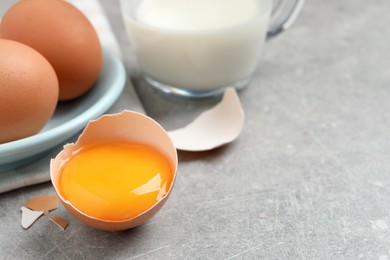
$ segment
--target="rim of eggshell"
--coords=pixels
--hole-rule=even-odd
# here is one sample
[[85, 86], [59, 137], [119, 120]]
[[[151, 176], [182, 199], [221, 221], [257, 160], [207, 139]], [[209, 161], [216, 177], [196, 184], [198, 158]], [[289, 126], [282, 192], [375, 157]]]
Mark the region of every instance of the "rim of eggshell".
[[[72, 214], [76, 212], [80, 214], [82, 218], [86, 218], [95, 222], [93, 226], [101, 229], [112, 230], [122, 230], [122, 228], [108, 228], [102, 227], [98, 224], [123, 224], [128, 223], [128, 228], [132, 227], [132, 221], [136, 226], [141, 224], [154, 215], [165, 203], [174, 185], [176, 177], [178, 161], [177, 151], [172, 141], [163, 127], [153, 119], [143, 114], [133, 111], [125, 110], [119, 113], [104, 115], [95, 120], [91, 120], [80, 135], [75, 143], [69, 143], [63, 146], [63, 150], [59, 152], [55, 158], [50, 160], [50, 178], [56, 192], [66, 208], [75, 212], [69, 212]], [[165, 155], [171, 162], [173, 169], [172, 173], [173, 177], [169, 188], [166, 194], [150, 208], [142, 213], [128, 220], [106, 220], [87, 215], [72, 205], [69, 201], [64, 199], [59, 188], [59, 175], [61, 167], [67, 162], [72, 155], [72, 153], [80, 148], [85, 144], [91, 141], [98, 140], [104, 140], [103, 135], [111, 140], [114, 135], [116, 140], [122, 138], [130, 141], [139, 141], [138, 139], [132, 138], [124, 138], [125, 136], [129, 137], [134, 133], [130, 130], [124, 133], [123, 128], [118, 129], [118, 125], [127, 126], [135, 125], [135, 120], [147, 122], [150, 124], [137, 125], [140, 127], [144, 127], [152, 125], [155, 127], [152, 132], [158, 133], [160, 142], [157, 147], [156, 142], [150, 142], [156, 138], [147, 137], [148, 142], [139, 142], [142, 143], [152, 145]], [[106, 123], [111, 122], [109, 134], [103, 128]], [[151, 216], [144, 216], [149, 213], [153, 214]], [[119, 136], [115, 132], [119, 130]], [[143, 130], [142, 135], [146, 136]], [[133, 118], [134, 121], [128, 120]], [[162, 205], [157, 208], [160, 204]]]

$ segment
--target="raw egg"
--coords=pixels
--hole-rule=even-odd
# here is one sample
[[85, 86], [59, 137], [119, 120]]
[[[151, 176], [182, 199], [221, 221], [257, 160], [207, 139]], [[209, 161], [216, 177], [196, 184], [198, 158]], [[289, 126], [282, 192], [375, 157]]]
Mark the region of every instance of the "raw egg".
[[88, 225], [100, 229], [113, 231], [128, 229], [142, 224], [154, 215], [164, 204], [174, 184], [177, 166], [177, 155], [176, 150], [166, 131], [154, 120], [144, 115], [135, 112], [125, 111], [119, 114], [111, 115], [105, 115], [98, 119], [89, 123], [75, 144], [65, 145], [63, 150], [51, 162], [51, 179], [54, 187], [62, 202], [71, 214]]
[[48, 61], [39, 53], [30, 47], [15, 41], [0, 39], [0, 139], [0, 143], [8, 142], [27, 137], [35, 134], [39, 132], [49, 120], [53, 114], [57, 104], [59, 88], [56, 73]]
[[21, 1], [12, 6], [3, 16], [0, 30], [3, 38], [17, 41], [25, 44], [33, 48], [39, 52], [50, 62], [57, 74], [59, 81], [59, 100], [61, 101], [74, 99], [86, 93], [93, 85], [97, 79], [101, 70], [103, 57], [101, 45], [97, 34], [92, 25], [83, 13], [71, 4], [61, 0], [30, 0], [28, 1]]
[[172, 168], [168, 160], [159, 151], [148, 145], [125, 141], [108, 141], [101, 143], [93, 143], [78, 150], [63, 167], [60, 176], [60, 189], [65, 199], [85, 214], [104, 220], [112, 220], [116, 221], [125, 220], [132, 218], [142, 213], [154, 205], [163, 196], [167, 193], [167, 187], [170, 186], [172, 175]]

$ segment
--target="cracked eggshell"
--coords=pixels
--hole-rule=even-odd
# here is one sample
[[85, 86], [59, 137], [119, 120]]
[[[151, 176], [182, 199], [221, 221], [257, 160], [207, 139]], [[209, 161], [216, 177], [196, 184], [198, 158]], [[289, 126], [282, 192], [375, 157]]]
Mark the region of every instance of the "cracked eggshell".
[[[165, 130], [155, 121], [149, 117], [139, 113], [130, 111], [124, 111], [118, 114], [104, 115], [96, 120], [91, 121], [75, 143], [65, 145], [63, 149], [50, 163], [50, 174], [52, 183], [61, 201], [67, 210], [76, 218], [88, 225], [95, 228], [110, 231], [116, 231], [129, 229], [141, 225], [157, 213], [165, 203], [174, 185], [178, 163], [177, 152], [171, 140]], [[167, 193], [152, 207], [143, 213], [131, 219], [123, 221], [110, 221], [98, 219], [83, 213], [76, 208], [68, 201], [64, 199], [60, 191], [59, 184], [61, 167], [71, 158], [74, 152], [90, 142], [101, 140], [123, 140], [141, 142], [153, 146], [165, 155], [170, 162], [173, 168], [173, 178]]]
[[169, 135], [177, 149], [185, 151], [198, 152], [210, 150], [232, 142], [237, 139], [243, 130], [245, 118], [245, 114], [238, 95], [234, 88], [227, 88], [224, 93], [222, 100], [212, 108], [203, 112], [192, 122], [185, 127], [168, 132]]

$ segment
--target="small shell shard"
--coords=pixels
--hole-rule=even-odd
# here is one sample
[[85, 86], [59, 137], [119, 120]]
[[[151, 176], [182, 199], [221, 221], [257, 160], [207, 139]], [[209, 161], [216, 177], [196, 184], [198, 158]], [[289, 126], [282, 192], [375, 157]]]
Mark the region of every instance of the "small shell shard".
[[28, 208], [22, 206], [21, 208], [22, 214], [22, 219], [21, 224], [24, 229], [28, 229], [39, 217], [43, 215], [44, 212], [42, 211], [38, 211], [32, 210]]
[[64, 219], [61, 217], [57, 215], [56, 215], [52, 217], [50, 217], [50, 220], [58, 226], [63, 230], [65, 230], [69, 223], [69, 222]]
[[39, 196], [32, 198], [26, 202], [24, 203], [24, 207], [28, 208], [35, 211], [43, 211], [44, 214], [47, 215], [49, 211], [53, 210], [57, 208], [58, 208], [59, 202], [59, 197], [55, 195], [51, 196], [43, 195], [44, 196]]

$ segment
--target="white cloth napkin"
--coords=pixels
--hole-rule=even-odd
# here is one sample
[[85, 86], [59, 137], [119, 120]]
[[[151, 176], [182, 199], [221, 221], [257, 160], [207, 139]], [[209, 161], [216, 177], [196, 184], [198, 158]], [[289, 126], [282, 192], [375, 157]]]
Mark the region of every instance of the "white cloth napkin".
[[[3, 172], [0, 172], [0, 193], [6, 192], [18, 188], [40, 183], [50, 181], [49, 168], [50, 159], [54, 157], [63, 147], [57, 147], [44, 157], [39, 159], [31, 164], [24, 166], [20, 168]], [[100, 3], [96, 0], [68, 0], [74, 5], [82, 11], [89, 19], [95, 28], [99, 36], [101, 42], [103, 46], [110, 49], [120, 57], [121, 55], [119, 45], [111, 28], [108, 20]], [[128, 109], [143, 112], [143, 109], [133, 88], [128, 81], [124, 91], [119, 99], [108, 112], [111, 113], [119, 112], [124, 109]], [[69, 142], [75, 141], [76, 137], [72, 137]]]

